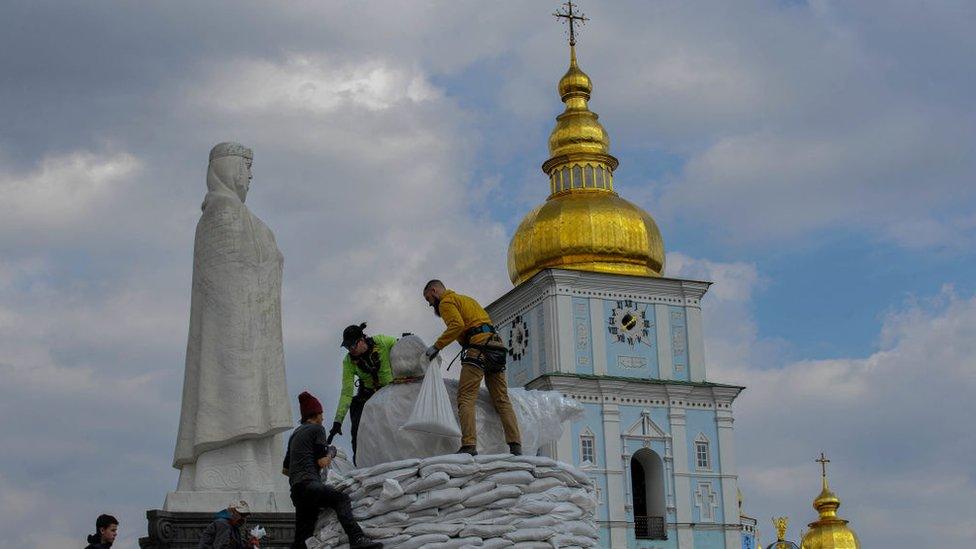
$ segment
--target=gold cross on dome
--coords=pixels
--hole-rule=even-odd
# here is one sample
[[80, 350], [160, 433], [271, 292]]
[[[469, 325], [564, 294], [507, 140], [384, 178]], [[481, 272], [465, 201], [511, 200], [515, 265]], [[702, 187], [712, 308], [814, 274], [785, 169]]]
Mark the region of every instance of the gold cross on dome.
[[575, 22], [578, 21], [581, 25], [590, 19], [580, 12], [573, 12], [576, 7], [571, 0], [569, 0], [563, 5], [565, 6], [564, 11], [552, 13], [556, 18], [568, 20], [569, 29], [570, 45], [575, 47], [576, 41], [576, 29]]
[[822, 476], [826, 479], [826, 466], [830, 461], [822, 451], [820, 457], [814, 461], [821, 464], [822, 470]]

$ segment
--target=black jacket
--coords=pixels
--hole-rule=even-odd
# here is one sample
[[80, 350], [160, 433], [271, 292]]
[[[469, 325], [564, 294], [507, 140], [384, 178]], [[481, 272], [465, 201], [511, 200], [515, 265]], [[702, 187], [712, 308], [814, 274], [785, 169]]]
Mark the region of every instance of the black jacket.
[[101, 538], [100, 534], [95, 533], [88, 536], [87, 540], [89, 543], [85, 549], [108, 549], [112, 546], [112, 542], [101, 542]]

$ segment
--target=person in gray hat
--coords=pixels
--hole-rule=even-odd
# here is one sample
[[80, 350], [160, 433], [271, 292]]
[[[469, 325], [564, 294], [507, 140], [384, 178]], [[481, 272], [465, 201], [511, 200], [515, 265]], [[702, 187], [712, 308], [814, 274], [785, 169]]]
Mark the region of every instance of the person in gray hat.
[[244, 501], [238, 501], [229, 503], [227, 508], [217, 513], [215, 520], [206, 527], [202, 533], [197, 549], [243, 549], [257, 546], [256, 540], [245, 537], [244, 526], [250, 513], [249, 505]]

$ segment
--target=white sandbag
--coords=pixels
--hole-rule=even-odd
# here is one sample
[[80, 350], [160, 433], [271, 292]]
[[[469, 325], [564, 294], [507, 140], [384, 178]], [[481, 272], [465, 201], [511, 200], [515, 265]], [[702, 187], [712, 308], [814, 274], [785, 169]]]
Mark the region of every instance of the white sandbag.
[[418, 494], [418, 500], [406, 508], [405, 512], [413, 514], [417, 511], [432, 508], [437, 508], [452, 505], [460, 502], [459, 498], [460, 494], [460, 488], [446, 488]]
[[526, 541], [522, 542], [518, 542], [513, 545], [513, 549], [551, 549], [552, 545], [548, 542], [536, 541]]
[[402, 531], [410, 535], [432, 534], [444, 534], [453, 537], [457, 535], [463, 527], [463, 524], [438, 523], [424, 522], [410, 525]]
[[580, 486], [580, 482], [569, 473], [561, 469], [555, 468], [546, 468], [540, 467], [533, 470], [533, 475], [537, 478], [545, 478], [549, 477], [559, 479], [564, 484], [571, 486]]
[[411, 468], [416, 471], [421, 460], [414, 458], [404, 459], [380, 464], [367, 468], [356, 470], [353, 475], [353, 478], [360, 480], [375, 477], [394, 470]]
[[398, 480], [390, 478], [384, 481], [380, 496], [380, 500], [389, 500], [398, 498], [404, 495], [404, 491]]
[[534, 467], [555, 467], [559, 462], [549, 457], [544, 456], [524, 455], [518, 457], [518, 460], [531, 465]]
[[583, 547], [585, 548], [597, 546], [597, 542], [591, 538], [582, 536], [577, 536], [566, 534], [557, 534], [548, 540], [555, 548]]
[[514, 531], [515, 527], [511, 525], [479, 524], [469, 524], [460, 531], [460, 536], [476, 536], [482, 538], [486, 538], [501, 537], [505, 534]]
[[466, 499], [460, 502], [467, 508], [477, 507], [484, 507], [496, 501], [509, 498], [518, 497], [523, 493], [517, 486], [496, 486], [498, 487], [481, 494], [477, 494]]
[[408, 540], [398, 545], [398, 549], [418, 549], [436, 543], [440, 543], [448, 541], [450, 538], [444, 534], [422, 534], [424, 535], [415, 536]]
[[406, 524], [410, 519], [410, 515], [401, 511], [394, 511], [359, 521], [361, 526], [369, 526], [382, 527]]
[[389, 548], [398, 547], [402, 543], [406, 542], [412, 538], [412, 536], [404, 534], [401, 534], [393, 537], [379, 539], [373, 538], [377, 542], [382, 543], [384, 548]]
[[464, 464], [456, 463], [440, 463], [421, 467], [419, 470], [420, 477], [424, 477], [439, 472], [445, 472], [452, 477], [467, 477], [477, 474], [480, 470], [480, 465], [475, 463]]
[[521, 470], [514, 471], [501, 471], [485, 477], [485, 480], [496, 483], [499, 485], [525, 485], [530, 484], [537, 479], [530, 473], [532, 472]]
[[528, 485], [522, 487], [524, 494], [531, 494], [544, 492], [553, 488], [564, 486], [564, 485], [558, 478], [547, 477], [549, 478], [540, 478]]
[[491, 524], [503, 517], [508, 517], [509, 513], [504, 510], [491, 510], [480, 508], [481, 510], [477, 513], [467, 518], [466, 523], [469, 524]]
[[390, 351], [390, 357], [391, 367], [394, 377], [416, 377], [423, 376], [425, 371], [426, 361], [425, 353], [427, 347], [422, 338], [412, 334], [401, 337], [393, 346]]
[[461, 436], [460, 426], [442, 378], [440, 361], [438, 357], [428, 365], [410, 416], [400, 429], [457, 439]]
[[512, 524], [520, 529], [525, 528], [530, 528], [551, 527], [561, 522], [559, 519], [551, 515], [544, 515], [540, 516], [519, 519]]
[[586, 521], [566, 521], [561, 525], [561, 529], [563, 532], [586, 537], [598, 538], [598, 533], [593, 524]]
[[528, 515], [532, 516], [546, 514], [552, 511], [558, 504], [554, 502], [525, 498], [522, 498], [515, 504], [510, 509], [512, 513], [523, 515]]
[[351, 500], [352, 505], [351, 506], [353, 510], [362, 509], [370, 506], [375, 503], [377, 499], [373, 497], [364, 497], [357, 500]]
[[460, 488], [466, 485], [472, 477], [452, 477], [445, 483], [444, 483], [443, 487], [455, 487]]
[[468, 519], [483, 511], [477, 508], [473, 509], [469, 509], [462, 507], [458, 510], [449, 512], [441, 511], [439, 517], [442, 520], [448, 522], [468, 522]]
[[555, 535], [555, 530], [547, 527], [541, 527], [539, 528], [519, 528], [502, 536], [503, 537], [517, 543], [527, 541], [543, 541], [547, 540]]
[[491, 460], [493, 461], [479, 462], [481, 472], [486, 473], [501, 471], [501, 470], [508, 471], [519, 470], [530, 471], [534, 469], [534, 465], [515, 460]]
[[416, 467], [410, 468], [402, 468], [384, 472], [369, 478], [364, 478], [361, 483], [361, 487], [368, 491], [373, 488], [382, 485], [386, 480], [391, 479], [398, 481], [406, 480], [418, 476], [418, 471]]
[[471, 537], [472, 538], [455, 538], [446, 542], [433, 544], [429, 545], [426, 549], [459, 549], [465, 547], [481, 547], [483, 543], [483, 539]]
[[481, 481], [465, 485], [461, 490], [460, 495], [460, 499], [462, 502], [475, 495], [488, 492], [496, 487], [496, 483], [488, 481]]
[[510, 540], [503, 538], [499, 537], [497, 538], [485, 539], [483, 542], [482, 549], [502, 549], [514, 547], [515, 543]]
[[518, 498], [506, 498], [488, 504], [487, 509], [509, 509], [518, 503]]
[[454, 464], [467, 464], [476, 463], [476, 457], [466, 453], [448, 453], [448, 454], [429, 457], [422, 459], [418, 464], [418, 469], [421, 468], [437, 464], [443, 464], [447, 463]]
[[565, 502], [557, 505], [548, 515], [561, 521], [577, 520], [583, 517], [587, 512], [592, 513], [592, 510], [589, 511], [585, 511], [571, 502]]
[[416, 501], [418, 497], [416, 494], [405, 494], [394, 499], [386, 500], [381, 499], [364, 510], [364, 514], [370, 517], [382, 515], [396, 511], [401, 511]]
[[362, 528], [365, 533], [374, 539], [383, 538], [390, 538], [401, 534], [404, 529], [397, 527], [371, 527], [367, 526]]
[[418, 493], [426, 491], [445, 483], [449, 481], [451, 477], [447, 473], [439, 472], [427, 477], [419, 478], [401, 483], [405, 493]]

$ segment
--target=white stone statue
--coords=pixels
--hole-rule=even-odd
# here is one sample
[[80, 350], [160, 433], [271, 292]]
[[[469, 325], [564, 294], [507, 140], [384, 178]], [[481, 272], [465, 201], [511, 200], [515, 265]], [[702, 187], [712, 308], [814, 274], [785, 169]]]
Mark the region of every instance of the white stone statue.
[[248, 501], [252, 511], [291, 511], [286, 478], [280, 474], [283, 457], [283, 432], [293, 427], [285, 377], [281, 321], [282, 256], [271, 230], [244, 205], [251, 178], [252, 150], [236, 143], [220, 143], [211, 150], [207, 179], [208, 188], [195, 234], [190, 322], [180, 423], [173, 466], [181, 471], [177, 491], [167, 495], [165, 509], [183, 511], [215, 511], [234, 498]]

